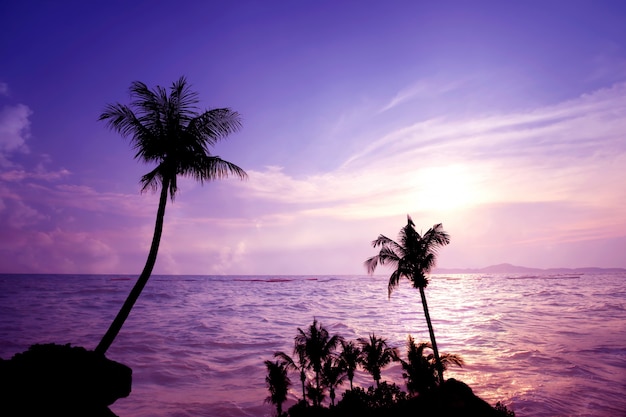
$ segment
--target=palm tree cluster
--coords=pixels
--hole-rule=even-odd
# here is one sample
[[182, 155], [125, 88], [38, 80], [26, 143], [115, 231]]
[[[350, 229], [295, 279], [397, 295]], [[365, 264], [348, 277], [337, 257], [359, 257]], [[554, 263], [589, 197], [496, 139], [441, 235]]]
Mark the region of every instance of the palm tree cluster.
[[[291, 370], [296, 372], [300, 378], [302, 393], [301, 405], [309, 405], [309, 400], [314, 407], [320, 407], [328, 393], [330, 406], [335, 407], [336, 389], [347, 380], [350, 385], [349, 392], [359, 388], [354, 386], [355, 372], [360, 369], [368, 373], [377, 386], [371, 390], [387, 387], [385, 383], [381, 383], [381, 371], [393, 362], [401, 362], [408, 390], [410, 395], [419, 395], [438, 385], [438, 373], [433, 354], [426, 355], [424, 349], [431, 346], [427, 343], [416, 344], [410, 335], [407, 347], [407, 360], [401, 359], [398, 349], [389, 345], [387, 340], [372, 333], [367, 337], [349, 341], [338, 335], [331, 335], [315, 318], [312, 324], [304, 330], [298, 328], [294, 341], [293, 356], [281, 351], [274, 353], [275, 362], [265, 361], [269, 373], [266, 380], [270, 395], [267, 400], [276, 405], [278, 415], [282, 415], [282, 404], [286, 399], [290, 381], [287, 371]], [[453, 364], [460, 366], [464, 363], [458, 355], [444, 354], [440, 357], [445, 366]], [[277, 390], [282, 390], [280, 395], [275, 394]], [[422, 381], [428, 381], [425, 385]]]

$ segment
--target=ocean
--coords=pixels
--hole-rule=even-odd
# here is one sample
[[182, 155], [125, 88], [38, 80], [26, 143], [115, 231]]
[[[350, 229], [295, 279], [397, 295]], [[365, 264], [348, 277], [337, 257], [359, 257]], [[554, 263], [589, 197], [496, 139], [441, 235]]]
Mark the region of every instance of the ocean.
[[[223, 417], [272, 416], [274, 408], [263, 401], [267, 396], [264, 360], [271, 359], [274, 351], [281, 350], [291, 354], [298, 326], [304, 330], [316, 318], [329, 332], [352, 340], [373, 333], [386, 339], [404, 355], [407, 336], [411, 333], [416, 341], [428, 341], [428, 333], [418, 292], [406, 280], [387, 298], [387, 276], [157, 276], [152, 277], [107, 356], [133, 368], [133, 391], [129, 397], [119, 400], [109, 408], [121, 417], [169, 416], [173, 417], [210, 416]], [[499, 400], [519, 416], [626, 416], [626, 274], [545, 275], [536, 276], [468, 274], [464, 275], [432, 275], [426, 294], [440, 351], [462, 355], [466, 364], [462, 369], [452, 367], [445, 375], [466, 382], [475, 393], [493, 405]], [[120, 275], [0, 275], [0, 358], [7, 359], [36, 343], [56, 343], [95, 348], [135, 281], [135, 277]], [[395, 364], [383, 370], [383, 379], [404, 386], [399, 365]], [[287, 408], [300, 396], [299, 377], [293, 373]], [[358, 372], [354, 384], [366, 387], [374, 383], [366, 373]]]

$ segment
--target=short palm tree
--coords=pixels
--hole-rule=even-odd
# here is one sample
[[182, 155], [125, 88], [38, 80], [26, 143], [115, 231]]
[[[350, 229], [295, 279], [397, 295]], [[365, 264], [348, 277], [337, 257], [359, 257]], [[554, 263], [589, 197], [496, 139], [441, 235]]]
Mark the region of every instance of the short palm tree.
[[287, 374], [286, 364], [280, 361], [273, 362], [266, 359], [265, 363], [268, 373], [265, 379], [267, 388], [268, 388], [270, 395], [264, 400], [277, 406], [277, 416], [279, 417], [283, 415], [282, 410], [282, 404], [286, 401], [287, 397], [288, 389], [291, 383], [290, 379]]
[[238, 113], [226, 108], [213, 109], [200, 112], [196, 105], [198, 101], [198, 94], [191, 90], [185, 78], [182, 77], [171, 85], [169, 96], [166, 89], [159, 86], [152, 91], [143, 83], [137, 81], [132, 83], [130, 89], [132, 100], [129, 106], [120, 104], [109, 104], [98, 119], [105, 121], [111, 129], [130, 139], [131, 145], [136, 151], [135, 157], [147, 163], [156, 164], [156, 167], [141, 178], [142, 191], [160, 189], [160, 197], [152, 242], [145, 266], [137, 281], [113, 322], [96, 348], [97, 352], [105, 354], [119, 332], [150, 276], [156, 261], [162, 232], [166, 204], [168, 196], [173, 200], [178, 190], [177, 179], [179, 175], [193, 178], [201, 182], [224, 178], [232, 174], [242, 179], [246, 177], [245, 171], [236, 165], [211, 154], [210, 149], [218, 141], [239, 129], [241, 125]]
[[355, 371], [358, 366], [361, 354], [360, 348], [352, 341], [347, 342], [342, 340], [341, 344], [343, 349], [339, 355], [340, 364], [345, 370], [350, 383], [350, 389], [353, 390], [353, 380]]
[[[407, 361], [401, 360], [403, 371], [403, 376], [406, 380], [407, 388], [410, 394], [423, 394], [437, 386], [439, 378], [434, 353], [426, 354], [424, 349], [432, 349], [431, 343], [423, 342], [416, 344], [412, 336], [409, 334], [407, 344]], [[460, 356], [454, 354], [442, 353], [440, 358], [444, 371], [450, 365], [463, 366], [464, 362]]]
[[371, 374], [378, 388], [380, 386], [381, 370], [390, 363], [398, 359], [398, 353], [396, 348], [389, 347], [385, 339], [376, 336], [373, 332], [368, 339], [360, 338], [358, 340], [361, 345], [361, 356], [360, 363], [367, 372]]
[[292, 357], [281, 351], [275, 352], [273, 357], [280, 359], [286, 365], [287, 369], [291, 369], [299, 372], [299, 375], [302, 387], [302, 400], [306, 402], [306, 393], [305, 389], [306, 375], [306, 371], [309, 367], [306, 355], [304, 349], [294, 349], [294, 354], [297, 358], [296, 362]]
[[[321, 387], [320, 380], [323, 363], [334, 354], [336, 348], [342, 339], [336, 335], [330, 336], [326, 329], [314, 319], [313, 323], [305, 330], [298, 328], [298, 333], [295, 339], [296, 351], [305, 353], [309, 366], [315, 373], [315, 388], [319, 393]], [[318, 400], [317, 402], [314, 397], [314, 405], [320, 405]]]
[[407, 216], [407, 225], [400, 230], [398, 243], [382, 234], [372, 242], [373, 247], [380, 247], [379, 254], [368, 259], [364, 263], [369, 274], [373, 274], [378, 264], [383, 265], [388, 264], [395, 268], [389, 279], [388, 290], [388, 297], [398, 285], [401, 278], [406, 277], [420, 293], [423, 308], [437, 365], [439, 382], [443, 383], [443, 368], [440, 359], [424, 290], [428, 284], [428, 279], [427, 275], [434, 266], [439, 248], [446, 245], [450, 242], [450, 237], [443, 229], [442, 224], [436, 224], [421, 236], [415, 229], [415, 225], [410, 216]]
[[329, 357], [325, 361], [322, 367], [322, 382], [324, 386], [328, 387], [329, 391], [329, 395], [331, 402], [331, 406], [335, 406], [335, 388], [343, 383], [347, 377], [346, 371], [341, 364], [339, 358]]

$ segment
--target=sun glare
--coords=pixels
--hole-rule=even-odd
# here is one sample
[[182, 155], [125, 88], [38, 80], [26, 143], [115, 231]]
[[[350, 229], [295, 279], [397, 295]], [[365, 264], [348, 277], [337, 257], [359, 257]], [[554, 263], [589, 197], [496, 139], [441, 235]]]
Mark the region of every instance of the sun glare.
[[427, 210], [454, 210], [470, 206], [477, 203], [481, 199], [481, 195], [476, 186], [476, 181], [469, 169], [460, 165], [451, 165], [449, 166], [424, 168], [419, 171], [415, 177], [414, 182], [414, 192], [413, 197], [417, 206], [422, 209]]

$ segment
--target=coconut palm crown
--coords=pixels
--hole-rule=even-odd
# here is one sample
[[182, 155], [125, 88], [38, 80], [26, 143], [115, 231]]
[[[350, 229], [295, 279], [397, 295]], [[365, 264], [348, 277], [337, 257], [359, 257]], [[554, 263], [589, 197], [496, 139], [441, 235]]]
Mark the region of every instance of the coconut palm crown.
[[437, 365], [439, 381], [443, 383], [443, 368], [440, 360], [434, 333], [425, 296], [424, 290], [428, 284], [428, 279], [427, 275], [435, 265], [438, 250], [450, 242], [449, 234], [443, 230], [442, 224], [436, 224], [421, 236], [415, 229], [415, 225], [410, 216], [407, 216], [407, 225], [400, 230], [398, 242], [382, 235], [372, 242], [373, 248], [380, 247], [379, 254], [366, 260], [364, 264], [369, 274], [373, 274], [378, 265], [389, 265], [395, 268], [389, 279], [388, 288], [388, 297], [399, 284], [400, 278], [405, 277], [412, 283], [413, 287], [419, 289], [424, 312]]
[[[433, 353], [426, 354], [424, 349], [432, 349], [431, 343], [425, 342], [416, 343], [413, 337], [409, 334], [407, 344], [407, 360], [400, 359], [401, 364], [408, 391], [412, 395], [423, 395], [428, 391], [434, 389], [438, 384], [438, 370]], [[455, 365], [461, 367], [465, 364], [461, 356], [455, 354], [445, 353], [441, 353], [440, 358], [444, 371], [451, 365]]]
[[279, 359], [281, 361], [286, 365], [287, 369], [291, 369], [299, 372], [300, 379], [302, 388], [302, 401], [306, 401], [306, 396], [305, 385], [307, 374], [306, 376], [306, 371], [309, 366], [308, 359], [306, 353], [303, 349], [298, 349], [297, 344], [294, 349], [294, 355], [298, 360], [294, 360], [291, 356], [281, 351], [274, 352], [274, 357]]
[[[324, 362], [330, 357], [334, 356], [336, 348], [341, 342], [342, 338], [337, 335], [330, 336], [327, 330], [319, 323], [314, 319], [313, 323], [305, 330], [298, 328], [298, 333], [294, 339], [296, 352], [302, 352], [306, 356], [309, 368], [313, 370], [315, 374], [316, 389], [318, 393], [321, 392], [321, 388], [320, 379]], [[319, 401], [315, 400], [313, 405], [319, 405]]]
[[273, 362], [267, 359], [264, 363], [265, 363], [267, 370], [267, 375], [265, 379], [266, 385], [270, 394], [265, 400], [267, 402], [276, 405], [277, 417], [283, 416], [282, 408], [282, 404], [286, 401], [289, 387], [291, 385], [291, 381], [287, 374], [287, 368], [285, 363], [278, 360]]
[[398, 354], [397, 349], [389, 346], [388, 345], [385, 339], [376, 336], [373, 332], [368, 338], [359, 338], [358, 341], [361, 346], [361, 354], [360, 363], [367, 372], [371, 374], [378, 388], [380, 386], [381, 370], [393, 361], [398, 360]]
[[353, 381], [356, 369], [357, 369], [360, 362], [361, 352], [360, 348], [353, 341], [349, 341], [341, 340], [342, 351], [339, 355], [339, 360], [342, 367], [346, 370], [346, 374], [349, 380], [350, 384], [350, 389], [353, 390]]
[[96, 348], [97, 352], [104, 354], [114, 340], [148, 280], [155, 264], [162, 232], [165, 209], [168, 196], [173, 200], [178, 190], [177, 177], [182, 176], [191, 177], [201, 183], [234, 175], [242, 179], [246, 178], [246, 172], [236, 165], [211, 154], [210, 148], [230, 134], [241, 128], [240, 114], [227, 108], [200, 111], [197, 105], [199, 101], [197, 92], [191, 90], [183, 76], [168, 89], [158, 86], [152, 90], [139, 80], [132, 83], [130, 89], [132, 100], [130, 105], [109, 104], [98, 119], [105, 121], [110, 128], [129, 140], [135, 152], [135, 158], [156, 166], [141, 178], [142, 190], [161, 190], [153, 238], [144, 269], [112, 324]]

